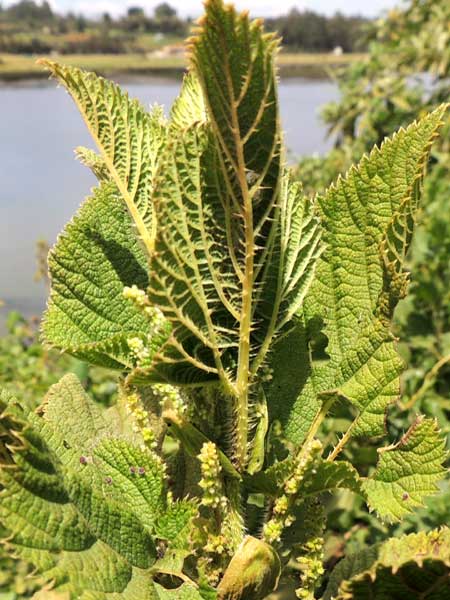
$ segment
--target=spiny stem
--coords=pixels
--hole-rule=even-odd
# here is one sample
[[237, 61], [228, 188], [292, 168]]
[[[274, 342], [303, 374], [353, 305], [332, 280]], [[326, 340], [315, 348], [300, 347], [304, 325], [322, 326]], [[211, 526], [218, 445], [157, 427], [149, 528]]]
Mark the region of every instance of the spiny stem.
[[[230, 67], [227, 63], [227, 68], [225, 68], [226, 80], [232, 104], [231, 116], [232, 120], [232, 128], [236, 149], [237, 169], [236, 173], [242, 195], [244, 224], [245, 230], [245, 257], [244, 276], [242, 284], [242, 299], [240, 327], [237, 376], [236, 381], [237, 403], [237, 417], [236, 438], [237, 442], [236, 455], [238, 466], [242, 470], [245, 466], [247, 455], [249, 411], [248, 403], [249, 387], [250, 342], [254, 276], [254, 256], [255, 248], [252, 199], [246, 176], [246, 166], [243, 145], [240, 133], [240, 125], [238, 115], [238, 105], [234, 97], [233, 84], [230, 77]], [[223, 54], [227, 58], [227, 51]]]
[[310, 443], [316, 435], [328, 412], [336, 401], [337, 397], [334, 393], [326, 396], [321, 408], [316, 415], [314, 420], [302, 445], [302, 449], [300, 451], [299, 456], [307, 449]]
[[352, 431], [356, 422], [357, 421], [353, 421], [353, 422], [341, 438], [338, 443], [330, 454], [327, 458], [327, 461], [334, 461], [343, 449], [346, 444], [349, 440], [352, 434]]

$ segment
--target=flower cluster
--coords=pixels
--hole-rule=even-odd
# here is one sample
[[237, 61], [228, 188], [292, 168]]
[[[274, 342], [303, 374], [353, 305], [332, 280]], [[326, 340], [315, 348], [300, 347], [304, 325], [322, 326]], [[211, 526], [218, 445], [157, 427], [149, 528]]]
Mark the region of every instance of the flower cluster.
[[167, 384], [155, 384], [152, 388], [153, 393], [158, 399], [162, 407], [169, 408], [174, 410], [181, 415], [185, 413], [187, 409], [186, 405], [181, 395], [179, 390], [175, 387]]
[[283, 529], [291, 526], [295, 522], [295, 517], [291, 514], [301, 487], [306, 475], [314, 465], [322, 450], [322, 443], [318, 440], [312, 440], [304, 449], [296, 463], [293, 472], [286, 481], [284, 485], [284, 493], [275, 502], [273, 508], [273, 517], [265, 524], [263, 532], [264, 538], [268, 543], [280, 542]]
[[205, 551], [212, 554], [218, 554], [220, 555], [224, 553], [227, 545], [227, 541], [224, 535], [218, 534], [220, 535], [210, 535], [206, 544], [204, 547]]
[[[149, 343], [156, 334], [160, 333], [166, 322], [163, 313], [159, 308], [152, 306], [144, 290], [140, 289], [134, 284], [130, 287], [126, 286], [123, 290], [123, 297], [133, 302], [137, 308], [143, 312], [149, 320], [150, 324], [150, 331], [147, 337]], [[138, 337], [128, 338], [127, 343], [138, 364], [139, 365], [150, 358], [150, 351], [144, 340]]]
[[302, 548], [303, 554], [297, 558], [297, 563], [301, 571], [301, 587], [296, 590], [296, 597], [304, 600], [314, 600], [314, 591], [318, 581], [324, 573], [323, 562], [323, 553], [324, 539], [320, 535], [307, 541]]
[[152, 306], [148, 297], [144, 290], [140, 289], [135, 285], [130, 286], [132, 287], [125, 286], [123, 290], [123, 297], [133, 302], [137, 308], [141, 309], [147, 317], [149, 317], [151, 326], [153, 331], [159, 330], [164, 325], [165, 321], [163, 313], [159, 308]]
[[201, 502], [203, 505], [213, 508], [225, 508], [227, 503], [226, 499], [222, 494], [222, 484], [220, 474], [222, 469], [216, 445], [212, 442], [205, 442], [202, 447], [199, 456], [202, 478], [199, 483], [204, 492]]
[[131, 287], [125, 286], [123, 290], [123, 297], [130, 300], [135, 303], [139, 307], [146, 307], [149, 303], [147, 296], [144, 290], [139, 289], [136, 285], [132, 285]]
[[285, 482], [285, 493], [288, 495], [296, 495], [299, 491], [301, 485], [304, 480], [305, 476], [322, 451], [322, 445], [319, 440], [315, 439], [309, 445], [305, 446], [305, 453], [300, 458], [291, 477]]
[[126, 396], [126, 404], [127, 410], [133, 417], [135, 422], [133, 428], [136, 432], [140, 432], [143, 438], [145, 446], [153, 449], [157, 446], [154, 434], [152, 430], [149, 426], [149, 417], [148, 413], [143, 406], [140, 396], [136, 393], [132, 393]]
[[145, 345], [142, 339], [137, 337], [127, 339], [127, 343], [132, 353], [136, 359], [138, 363], [142, 363], [144, 361], [149, 358], [150, 354], [149, 349]]

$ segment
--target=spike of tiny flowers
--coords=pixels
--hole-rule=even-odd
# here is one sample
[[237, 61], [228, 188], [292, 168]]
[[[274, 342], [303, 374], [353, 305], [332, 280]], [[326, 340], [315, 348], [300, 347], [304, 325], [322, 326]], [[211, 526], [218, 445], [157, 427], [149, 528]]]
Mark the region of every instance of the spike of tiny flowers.
[[148, 317], [152, 331], [152, 333], [157, 333], [164, 325], [166, 321], [162, 312], [159, 308], [152, 305], [145, 291], [139, 288], [134, 283], [131, 287], [125, 286], [122, 293], [123, 297], [130, 301]]
[[127, 343], [129, 348], [131, 352], [137, 360], [138, 364], [149, 358], [150, 354], [149, 349], [145, 347], [145, 345], [142, 339], [137, 337], [127, 339]]
[[123, 290], [123, 297], [135, 303], [139, 307], [143, 307], [149, 305], [149, 301], [147, 296], [144, 290], [140, 289], [134, 284], [131, 287], [125, 286]]
[[157, 444], [155, 438], [154, 433], [149, 426], [149, 415], [143, 405], [141, 398], [137, 392], [126, 395], [126, 406], [127, 412], [134, 418], [133, 430], [137, 433], [141, 433], [146, 448], [155, 449]]
[[205, 442], [202, 447], [199, 456], [200, 465], [202, 477], [199, 484], [204, 492], [201, 502], [204, 506], [210, 507], [215, 509], [220, 508], [225, 509], [227, 504], [227, 500], [222, 494], [222, 488], [221, 473], [222, 469], [216, 445], [212, 442]]
[[204, 547], [205, 551], [212, 554], [218, 554], [220, 555], [224, 553], [227, 545], [227, 540], [224, 535], [218, 534], [220, 535], [210, 535], [206, 544]]
[[265, 525], [263, 529], [263, 536], [266, 541], [271, 544], [279, 543], [284, 529], [288, 528], [294, 523], [295, 519], [293, 511], [295, 505], [301, 492], [301, 487], [306, 475], [313, 467], [322, 450], [322, 445], [319, 440], [315, 439], [305, 445], [299, 454], [294, 469], [285, 482], [284, 487], [284, 493], [275, 500], [272, 511], [272, 517]]
[[301, 574], [301, 585], [296, 591], [296, 597], [305, 600], [314, 600], [315, 595], [315, 591], [324, 573], [323, 560], [324, 562], [324, 539], [323, 535], [325, 527], [325, 518], [323, 506], [319, 499], [314, 499], [310, 508], [310, 533], [309, 537], [300, 549], [301, 554], [297, 558], [297, 564]]
[[170, 409], [175, 410], [178, 414], [182, 415], [186, 412], [187, 408], [183, 398], [180, 392], [176, 387], [166, 384], [155, 384], [152, 388], [154, 395], [159, 399], [161, 406], [165, 409]]
[[303, 547], [305, 554], [297, 558], [298, 565], [302, 572], [301, 579], [301, 587], [296, 590], [296, 597], [304, 600], [314, 600], [314, 592], [318, 582], [324, 573], [323, 560], [323, 549], [324, 541], [322, 537], [317, 537], [309, 541]]
[[285, 493], [289, 495], [296, 495], [298, 492], [307, 472], [321, 453], [322, 449], [322, 445], [320, 441], [315, 439], [305, 446], [299, 456], [294, 472], [287, 480], [285, 484]]

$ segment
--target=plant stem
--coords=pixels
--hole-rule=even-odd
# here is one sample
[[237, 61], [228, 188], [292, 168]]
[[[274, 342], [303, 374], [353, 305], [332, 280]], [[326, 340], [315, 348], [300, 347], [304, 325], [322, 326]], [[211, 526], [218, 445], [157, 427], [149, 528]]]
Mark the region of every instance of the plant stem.
[[309, 443], [313, 440], [317, 433], [322, 423], [328, 412], [335, 402], [337, 398], [336, 394], [331, 394], [326, 396], [326, 398], [316, 416], [302, 445], [302, 448], [299, 454], [300, 457], [304, 449], [308, 447]]
[[[237, 166], [236, 175], [242, 193], [242, 213], [244, 221], [245, 235], [245, 258], [244, 275], [242, 283], [242, 302], [241, 311], [237, 375], [236, 380], [237, 402], [237, 422], [236, 437], [237, 441], [236, 458], [239, 467], [243, 471], [247, 457], [249, 408], [248, 404], [249, 386], [250, 341], [254, 276], [254, 256], [255, 248], [252, 199], [247, 181], [243, 142], [241, 136], [238, 109], [238, 103], [235, 98], [233, 85], [230, 75], [230, 68], [228, 61], [225, 70], [227, 87], [231, 101], [231, 110], [232, 128], [235, 146]], [[224, 57], [229, 56], [226, 51]]]
[[439, 360], [425, 376], [423, 382], [421, 386], [411, 397], [409, 401], [399, 404], [403, 410], [408, 410], [414, 406], [415, 404], [425, 393], [433, 384], [441, 368], [450, 362], [450, 355], [446, 355]]
[[334, 461], [343, 449], [346, 444], [349, 440], [351, 436], [355, 421], [353, 422], [341, 438], [338, 443], [330, 454], [327, 458], [327, 461]]

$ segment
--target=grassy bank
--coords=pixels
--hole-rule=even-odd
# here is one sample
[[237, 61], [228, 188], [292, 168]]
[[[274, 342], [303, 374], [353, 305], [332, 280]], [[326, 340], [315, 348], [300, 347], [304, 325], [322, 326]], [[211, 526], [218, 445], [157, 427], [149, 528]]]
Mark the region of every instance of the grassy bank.
[[[107, 54], [90, 54], [74, 55], [61, 55], [54, 59], [66, 64], [75, 65], [93, 71], [106, 76], [121, 75], [179, 75], [185, 70], [185, 59], [181, 57], [155, 57], [142, 54], [123, 54], [119, 55]], [[283, 76], [300, 76], [318, 78], [326, 77], [329, 72], [339, 67], [361, 59], [364, 55], [358, 54], [348, 54], [340, 56], [335, 56], [331, 54], [300, 54], [282, 53], [279, 58], [280, 71]], [[36, 62], [38, 56], [33, 56], [6, 54], [0, 54], [0, 81], [15, 81], [29, 79], [46, 79], [47, 75]]]

